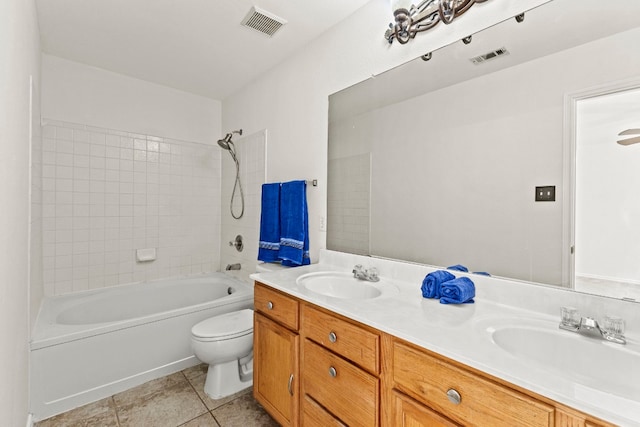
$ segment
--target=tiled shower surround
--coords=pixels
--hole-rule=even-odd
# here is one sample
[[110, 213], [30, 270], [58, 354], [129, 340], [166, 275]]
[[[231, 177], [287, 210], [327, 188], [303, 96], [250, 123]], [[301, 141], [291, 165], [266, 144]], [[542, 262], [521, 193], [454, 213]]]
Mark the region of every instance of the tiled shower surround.
[[[42, 147], [42, 217], [44, 294], [49, 296], [121, 284], [218, 270], [219, 266], [221, 150], [216, 146], [44, 119]], [[157, 260], [143, 263], [136, 261], [136, 249], [157, 248]]]

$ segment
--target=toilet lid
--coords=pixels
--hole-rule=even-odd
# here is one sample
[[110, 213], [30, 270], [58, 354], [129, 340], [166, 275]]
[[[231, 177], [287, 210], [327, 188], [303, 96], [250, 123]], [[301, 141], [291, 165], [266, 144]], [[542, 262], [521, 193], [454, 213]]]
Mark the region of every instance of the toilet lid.
[[245, 309], [243, 310], [231, 312], [209, 318], [193, 326], [192, 331], [192, 335], [196, 337], [209, 339], [216, 338], [230, 338], [234, 336], [244, 335], [253, 330], [253, 309]]

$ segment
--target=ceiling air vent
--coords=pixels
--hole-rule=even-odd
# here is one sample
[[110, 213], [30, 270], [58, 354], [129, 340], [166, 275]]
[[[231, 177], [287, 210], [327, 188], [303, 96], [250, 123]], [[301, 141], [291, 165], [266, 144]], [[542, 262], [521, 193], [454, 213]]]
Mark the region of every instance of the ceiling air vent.
[[485, 54], [474, 57], [475, 58], [470, 58], [470, 61], [477, 65], [481, 64], [487, 61], [504, 55], [508, 55], [509, 53], [505, 47], [501, 48]]
[[260, 32], [269, 36], [271, 36], [283, 26], [287, 21], [273, 14], [253, 6], [240, 24]]

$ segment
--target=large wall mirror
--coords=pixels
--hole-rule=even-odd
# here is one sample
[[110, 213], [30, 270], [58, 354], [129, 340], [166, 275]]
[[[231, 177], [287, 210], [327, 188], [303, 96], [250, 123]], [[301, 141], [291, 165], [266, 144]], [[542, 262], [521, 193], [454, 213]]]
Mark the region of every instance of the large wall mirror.
[[[640, 128], [640, 104], [624, 98], [624, 109], [605, 102], [598, 109], [590, 104], [598, 97], [583, 95], [590, 92], [609, 100], [609, 92], [633, 91], [640, 86], [640, 57], [637, 53], [640, 36], [640, 3], [636, 0], [580, 0], [553, 0], [526, 13], [523, 23], [513, 18], [473, 35], [469, 45], [460, 41], [433, 52], [429, 61], [420, 58], [332, 95], [329, 117], [327, 248], [335, 250], [442, 266], [461, 264], [474, 271], [531, 282], [580, 289], [576, 280], [584, 264], [598, 263], [597, 247], [620, 247], [620, 252], [628, 253], [636, 240], [638, 258], [620, 257], [620, 263], [633, 262], [633, 267], [616, 270], [615, 261], [609, 271], [596, 271], [590, 279], [635, 284], [636, 294], [611, 293], [599, 286], [583, 290], [611, 296], [640, 299], [640, 198], [640, 169], [620, 181], [631, 183], [620, 204], [608, 197], [605, 210], [623, 210], [599, 222], [595, 215], [576, 229], [576, 176], [598, 176], [600, 192], [605, 190], [607, 175], [597, 174], [598, 162], [579, 164], [583, 134], [603, 135], [594, 143], [609, 145], [625, 158], [636, 156], [640, 166], [640, 143], [623, 146], [615, 142], [621, 138], [614, 129], [606, 133], [594, 130], [594, 125], [615, 119], [620, 130]], [[555, 201], [535, 201], [537, 187], [555, 187]], [[581, 239], [582, 234], [595, 229], [611, 231], [593, 239]], [[573, 253], [597, 252], [591, 259], [576, 263]], [[587, 123], [593, 126], [578, 131], [576, 123]], [[615, 234], [628, 236], [622, 241], [614, 240]], [[638, 199], [638, 209], [628, 198]], [[597, 198], [588, 206], [598, 205]]]

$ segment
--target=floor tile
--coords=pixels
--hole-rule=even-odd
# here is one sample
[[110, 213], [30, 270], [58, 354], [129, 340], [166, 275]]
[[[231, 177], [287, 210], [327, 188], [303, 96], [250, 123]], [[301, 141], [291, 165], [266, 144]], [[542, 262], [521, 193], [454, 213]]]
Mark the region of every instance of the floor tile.
[[222, 427], [242, 426], [261, 427], [279, 427], [279, 424], [274, 421], [255, 400], [249, 392], [212, 411], [214, 417]]
[[157, 379], [121, 393], [114, 396], [118, 416], [121, 427], [137, 427], [142, 426], [165, 427], [176, 427], [206, 413], [207, 409], [182, 373], [178, 372], [163, 378]]
[[[206, 413], [180, 426], [181, 427], [220, 427], [210, 412]], [[230, 425], [226, 427], [231, 427]]]
[[206, 369], [205, 373], [200, 375], [195, 375], [189, 380], [198, 395], [202, 400], [205, 404], [209, 410], [215, 409], [243, 395], [248, 393], [252, 393], [252, 388], [250, 387], [237, 393], [227, 397], [220, 399], [213, 399], [206, 395], [204, 391], [204, 386], [206, 379]]
[[43, 421], [36, 423], [35, 427], [119, 427], [116, 411], [116, 408], [113, 399], [110, 397], [101, 400], [61, 414]]
[[188, 368], [182, 371], [186, 378], [190, 382], [195, 378], [202, 375], [206, 375], [208, 370], [208, 365], [203, 363], [200, 364], [189, 368]]

